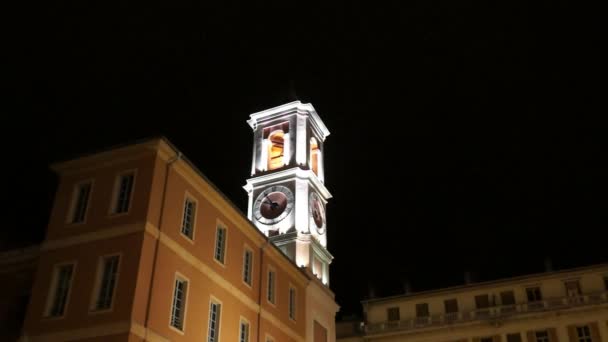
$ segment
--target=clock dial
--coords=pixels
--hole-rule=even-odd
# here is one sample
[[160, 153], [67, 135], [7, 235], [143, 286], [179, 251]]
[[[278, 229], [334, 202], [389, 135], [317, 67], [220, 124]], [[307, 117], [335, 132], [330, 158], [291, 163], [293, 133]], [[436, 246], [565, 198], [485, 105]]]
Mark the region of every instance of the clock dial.
[[287, 217], [293, 208], [294, 201], [294, 197], [290, 189], [284, 186], [273, 186], [266, 189], [261, 193], [260, 193], [256, 199], [254, 209], [255, 218], [260, 222], [268, 225], [277, 223]]
[[313, 221], [316, 229], [319, 234], [325, 234], [325, 215], [324, 206], [322, 201], [316, 193], [311, 193], [309, 200], [310, 204], [310, 214]]
[[284, 193], [280, 192], [272, 192], [265, 196], [265, 197], [261, 204], [260, 209], [261, 215], [268, 219], [273, 219], [277, 217], [286, 209], [287, 205], [287, 197]]

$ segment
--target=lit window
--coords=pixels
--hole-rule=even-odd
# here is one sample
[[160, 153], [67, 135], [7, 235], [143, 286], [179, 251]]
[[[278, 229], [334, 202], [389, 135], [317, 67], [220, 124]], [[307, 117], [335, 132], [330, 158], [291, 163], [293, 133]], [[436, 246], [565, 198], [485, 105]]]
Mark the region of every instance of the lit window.
[[210, 306], [209, 321], [208, 342], [219, 342], [220, 320], [221, 308], [221, 304], [215, 302], [211, 302]]
[[172, 306], [171, 319], [171, 326], [179, 330], [183, 330], [184, 325], [184, 321], [186, 309], [186, 301], [188, 282], [180, 277], [175, 280], [175, 285], [174, 289]]
[[289, 309], [288, 307], [289, 313], [289, 318], [293, 320], [297, 319], [296, 318], [296, 292], [295, 288], [291, 287], [290, 286], [289, 293]]
[[194, 228], [194, 224], [196, 208], [196, 202], [189, 198], [187, 198], [184, 205], [183, 217], [182, 224], [181, 233], [190, 239], [193, 239]]
[[90, 190], [91, 192], [92, 182], [85, 182], [87, 183], [82, 183], [76, 186], [74, 195], [74, 199], [72, 208], [71, 223], [80, 223], [84, 222], [89, 200]]
[[64, 315], [70, 291], [74, 267], [74, 264], [63, 264], [55, 267], [50, 290], [51, 297], [47, 307], [46, 314], [47, 317], [59, 317]]
[[221, 263], [224, 264], [225, 260], [225, 256], [226, 236], [226, 228], [219, 226], [218, 225], [216, 232], [216, 240], [215, 251], [214, 255], [215, 259], [216, 260]]
[[240, 321], [239, 336], [239, 342], [249, 342], [249, 323], [243, 320]]
[[580, 327], [576, 327], [577, 339], [578, 342], [594, 342], [592, 341], [591, 332], [589, 326], [582, 326]]
[[320, 159], [320, 151], [319, 146], [316, 139], [313, 136], [310, 140], [310, 161], [310, 166], [313, 172], [317, 175], [318, 175]]
[[535, 331], [535, 336], [536, 342], [549, 342], [549, 336], [547, 331], [537, 331], [536, 333]]
[[94, 310], [105, 310], [110, 308], [111, 306], [115, 290], [115, 287], [118, 275], [119, 257], [118, 255], [102, 257], [100, 263], [101, 271], [99, 279], [97, 284], [96, 299], [94, 306]]
[[283, 131], [276, 131], [271, 134], [268, 138], [270, 143], [269, 145], [268, 162], [268, 169], [271, 170], [276, 169], [283, 166], [284, 148], [284, 135]]
[[118, 180], [116, 194], [113, 211], [114, 214], [124, 213], [128, 212], [130, 204], [133, 184], [135, 176], [133, 172], [129, 172], [121, 175]]
[[274, 304], [275, 302], [275, 287], [276, 275], [274, 271], [268, 271], [268, 282], [267, 295], [267, 299], [270, 303]]
[[253, 254], [251, 250], [246, 249], [244, 253], [243, 270], [243, 281], [247, 284], [251, 286], [252, 284], [252, 272]]

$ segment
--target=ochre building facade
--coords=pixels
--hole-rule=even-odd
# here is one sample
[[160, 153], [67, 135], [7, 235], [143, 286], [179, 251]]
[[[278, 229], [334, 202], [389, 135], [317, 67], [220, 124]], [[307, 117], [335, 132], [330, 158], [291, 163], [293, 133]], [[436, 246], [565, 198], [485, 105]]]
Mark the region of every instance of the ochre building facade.
[[379, 341], [438, 342], [608, 342], [608, 264], [573, 269], [548, 272], [497, 281], [469, 284], [458, 287], [366, 300], [362, 302], [365, 318], [363, 322], [338, 322], [338, 341], [345, 342]]
[[[20, 341], [237, 341], [241, 342], [256, 341], [273, 342], [294, 341], [335, 342], [335, 314], [338, 309], [328, 285], [327, 273], [313, 270], [312, 264], [296, 264], [296, 255], [289, 256], [272, 242], [270, 237], [243, 214], [172, 145], [164, 138], [155, 138], [52, 165], [60, 179], [45, 239], [37, 251], [37, 267], [20, 337]], [[298, 110], [299, 102], [281, 109], [280, 121], [294, 114], [306, 123], [312, 113]], [[300, 173], [309, 171], [310, 164], [294, 165], [283, 163], [274, 172], [298, 169]], [[281, 194], [269, 196], [269, 203], [278, 203]], [[280, 208], [278, 204], [267, 210], [274, 217]], [[331, 260], [329, 253], [324, 253], [325, 270]], [[318, 245], [318, 238], [308, 236]]]

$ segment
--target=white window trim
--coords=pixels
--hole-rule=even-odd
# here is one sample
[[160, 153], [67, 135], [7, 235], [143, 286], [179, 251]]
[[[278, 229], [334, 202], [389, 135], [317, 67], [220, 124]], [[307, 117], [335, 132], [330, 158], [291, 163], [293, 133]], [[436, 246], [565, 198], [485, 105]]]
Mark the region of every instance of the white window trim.
[[[43, 313], [43, 318], [46, 320], [53, 320], [62, 319], [66, 317], [68, 312], [74, 280], [77, 268], [77, 260], [72, 260], [70, 261], [66, 261], [54, 264], [52, 269], [51, 280], [49, 288], [47, 295], [45, 306]], [[72, 274], [71, 276], [63, 314], [60, 316], [51, 316], [50, 312], [54, 299], [54, 295], [57, 287], [58, 277], [58, 268], [65, 265], [73, 265]]]
[[[297, 303], [298, 297], [298, 292], [296, 287], [291, 283], [289, 283], [288, 297], [288, 301], [287, 305], [288, 309], [288, 314], [289, 320], [293, 322], [294, 324], [297, 320], [297, 311], [298, 307]], [[290, 299], [291, 295], [291, 290], [292, 288], [294, 293], [293, 312], [293, 317], [291, 317], [291, 303]]]
[[[253, 249], [246, 244], [244, 245], [243, 260], [243, 265], [241, 277], [242, 281], [248, 288], [252, 289], [254, 281], [253, 276], [254, 278], [254, 254]], [[247, 251], [251, 254], [249, 269], [249, 273], [250, 283], [245, 282], [245, 267], [246, 263], [245, 263]]]
[[249, 320], [242, 316], [240, 316], [239, 323], [239, 332], [238, 339], [239, 337], [239, 342], [241, 342], [240, 338], [241, 336], [242, 330], [241, 332], [242, 323], [246, 323], [248, 329], [247, 334], [247, 338], [245, 342], [250, 342], [251, 340], [250, 335], [251, 337], [251, 324]]
[[[121, 266], [123, 258], [123, 252], [116, 252], [118, 253], [113, 253], [102, 255], [98, 257], [97, 268], [96, 272], [95, 281], [92, 292], [89, 307], [89, 314], [91, 315], [96, 314], [109, 313], [113, 311], [114, 307], [115, 299], [117, 295], [117, 291], [119, 287], [120, 273]], [[116, 277], [113, 293], [110, 305], [110, 307], [106, 309], [96, 309], [96, 305], [103, 276], [103, 263], [104, 259], [113, 256], [118, 256], [118, 261]]]
[[206, 326], [207, 332], [205, 340], [206, 341], [208, 341], [210, 332], [209, 327], [211, 319], [210, 314], [211, 314], [210, 309], [212, 304], [218, 304], [220, 305], [219, 322], [217, 338], [218, 336], [218, 342], [219, 342], [222, 335], [222, 326], [223, 326], [222, 322], [222, 318], [224, 311], [224, 307], [223, 302], [213, 295], [210, 295], [210, 298], [209, 303], [207, 309], [208, 320], [207, 321], [207, 328]]
[[[169, 305], [170, 310], [169, 313], [169, 318], [168, 325], [171, 330], [183, 335], [186, 330], [187, 317], [188, 303], [188, 299], [190, 292], [191, 287], [191, 283], [190, 279], [179, 272], [175, 272], [171, 288], [171, 296], [168, 296], [170, 300]], [[173, 305], [174, 298], [175, 294], [175, 286], [177, 280], [184, 281], [187, 283], [186, 291], [186, 295], [184, 299], [184, 305], [182, 323], [182, 328], [181, 330], [177, 328], [172, 325]]]
[[[228, 230], [227, 226], [223, 222], [218, 219], [216, 223], [215, 237], [214, 242], [214, 246], [212, 250], [213, 255], [212, 257], [215, 262], [219, 265], [220, 265], [224, 268], [226, 268], [227, 260], [227, 255], [226, 251], [228, 250]], [[216, 257], [216, 253], [218, 234], [218, 230], [222, 227], [225, 231], [224, 237], [223, 252], [223, 262], [219, 260], [218, 261]]]
[[[276, 301], [277, 295], [276, 297], [277, 281], [277, 273], [275, 268], [269, 264], [268, 264], [267, 268], [266, 277], [266, 287], [265, 296], [266, 300], [271, 306], [276, 307]], [[273, 301], [270, 301], [268, 297], [268, 292], [270, 284], [269, 280], [269, 276], [270, 272], [274, 273], [274, 278], [273, 297]]]
[[[133, 199], [136, 187], [138, 169], [134, 168], [133, 169], [129, 169], [118, 172], [115, 176], [111, 200], [108, 212], [108, 216], [113, 217], [118, 217], [127, 215], [131, 212], [133, 204]], [[117, 213], [115, 211], [118, 198], [118, 194], [120, 185], [120, 181], [121, 177], [129, 173], [133, 173], [133, 181], [131, 187], [131, 191], [129, 197], [129, 206], [125, 212]]]
[[[179, 229], [180, 235], [193, 245], [194, 243], [196, 232], [196, 226], [199, 209], [199, 203], [197, 199], [190, 193], [186, 191], [184, 196], [181, 219]], [[186, 208], [186, 204], [188, 200], [194, 203], [194, 214], [192, 220], [192, 238], [191, 238], [184, 234], [182, 230], [184, 222], [184, 216]]]
[[[91, 203], [92, 194], [94, 189], [94, 179], [85, 179], [78, 182], [73, 185], [71, 199], [66, 218], [66, 223], [72, 226], [76, 226], [86, 224]], [[81, 222], [73, 222], [73, 219], [75, 212], [78, 198], [79, 188], [85, 184], [90, 184], [90, 188], [88, 196], [88, 200], [83, 219]]]

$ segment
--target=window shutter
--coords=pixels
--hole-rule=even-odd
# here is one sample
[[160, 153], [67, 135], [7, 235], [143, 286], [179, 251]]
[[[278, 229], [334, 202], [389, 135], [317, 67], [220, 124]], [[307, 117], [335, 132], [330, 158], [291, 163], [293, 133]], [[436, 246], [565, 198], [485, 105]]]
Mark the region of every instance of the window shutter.
[[602, 339], [600, 337], [599, 329], [597, 321], [593, 323], [590, 323], [589, 325], [591, 332], [592, 339], [594, 342], [597, 341], [602, 341]]
[[573, 325], [569, 326], [568, 327], [568, 333], [570, 341], [577, 341], [576, 327]]
[[[556, 333], [556, 329], [554, 328], [550, 328], [548, 329], [547, 329], [549, 337], [550, 342], [558, 342], [557, 334]], [[566, 342], [564, 341], [558, 341], [561, 342]]]

